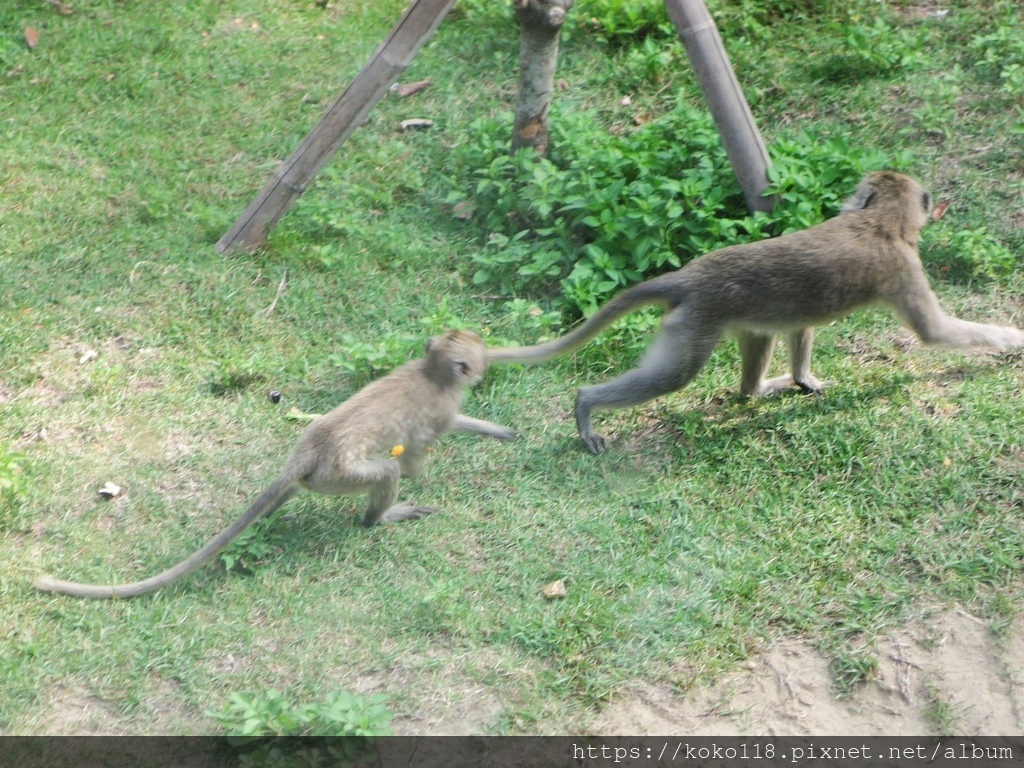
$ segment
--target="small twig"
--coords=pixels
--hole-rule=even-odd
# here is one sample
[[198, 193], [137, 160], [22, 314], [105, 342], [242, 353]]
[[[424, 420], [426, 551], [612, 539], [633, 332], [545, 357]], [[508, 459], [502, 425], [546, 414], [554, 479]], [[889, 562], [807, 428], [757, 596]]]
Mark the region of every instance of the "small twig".
[[774, 674], [777, 684], [780, 688], [784, 688], [792, 699], [800, 700], [798, 694], [790, 680], [789, 676], [783, 675], [781, 671], [768, 659], [764, 657], [763, 662]]
[[274, 299], [270, 306], [264, 311], [264, 316], [269, 316], [274, 310], [285, 289], [287, 282], [287, 270], [285, 270], [283, 274]]

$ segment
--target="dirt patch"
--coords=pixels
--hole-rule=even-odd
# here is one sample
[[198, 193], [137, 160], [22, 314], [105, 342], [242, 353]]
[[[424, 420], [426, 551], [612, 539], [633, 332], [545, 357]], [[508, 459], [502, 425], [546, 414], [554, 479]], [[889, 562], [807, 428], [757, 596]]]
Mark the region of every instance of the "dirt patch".
[[[956, 608], [890, 632], [873, 647], [879, 665], [870, 679], [856, 686], [849, 697], [837, 697], [828, 659], [810, 641], [788, 638], [713, 684], [677, 693], [667, 686], [637, 681], [611, 702], [585, 730], [594, 735], [824, 736], [829, 735], [1024, 735], [1024, 619], [1020, 619], [1005, 636], [995, 637], [984, 621]], [[402, 690], [411, 692], [398, 707], [391, 727], [396, 735], [477, 735], [489, 732], [500, 719], [505, 707], [497, 693], [463, 669], [464, 658], [441, 652], [410, 660], [389, 671], [353, 678], [339, 671], [338, 685], [361, 695]], [[30, 728], [33, 734], [90, 735], [138, 735], [137, 722], [119, 715], [115, 706], [97, 697], [57, 687], [50, 692], [43, 716]], [[151, 723], [155, 712], [161, 728], [145, 733], [209, 733], [213, 723], [182, 706], [177, 688], [168, 685], [143, 703], [140, 718]], [[579, 728], [553, 722], [551, 732], [569, 732]], [[496, 669], [502, 666], [496, 656], [491, 662]]]
[[982, 620], [955, 608], [890, 633], [875, 644], [878, 667], [871, 679], [856, 686], [849, 698], [836, 698], [828, 659], [809, 642], [799, 639], [783, 641], [738, 671], [711, 685], [677, 694], [665, 686], [638, 683], [608, 706], [588, 730], [603, 735], [919, 735], [953, 732], [969, 736], [1024, 734], [1024, 621], [1019, 619], [1006, 639], [996, 638]]

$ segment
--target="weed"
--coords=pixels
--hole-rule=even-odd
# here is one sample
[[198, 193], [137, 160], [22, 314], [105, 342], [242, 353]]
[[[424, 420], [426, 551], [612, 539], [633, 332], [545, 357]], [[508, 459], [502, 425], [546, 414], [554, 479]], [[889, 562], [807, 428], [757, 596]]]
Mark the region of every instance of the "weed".
[[229, 736], [357, 736], [368, 737], [389, 735], [392, 715], [384, 705], [388, 697], [380, 695], [363, 696], [341, 691], [329, 693], [323, 704], [296, 704], [276, 690], [268, 690], [261, 696], [251, 696], [239, 693], [230, 694], [229, 701], [221, 710], [209, 713], [226, 729]]
[[847, 195], [866, 169], [907, 164], [908, 154], [892, 162], [883, 152], [859, 149], [840, 136], [823, 140], [804, 131], [791, 138], [779, 138], [772, 146], [771, 193], [779, 196], [780, 204], [770, 216], [747, 214], [738, 186], [730, 178], [726, 157], [713, 124], [705, 113], [680, 103], [671, 113], [626, 135], [614, 136], [601, 129], [591, 114], [560, 114], [555, 118], [557, 146], [550, 159], [538, 159], [526, 153], [509, 156], [495, 126], [481, 125], [482, 140], [457, 152], [455, 162], [463, 178], [472, 179], [472, 192], [452, 191], [447, 200], [455, 205], [472, 198], [486, 247], [473, 257], [479, 266], [474, 276], [475, 284], [492, 284], [509, 293], [542, 290], [559, 281], [563, 307], [587, 315], [614, 293], [636, 281], [681, 265], [696, 256], [725, 245], [764, 238], [773, 230], [789, 231], [808, 227], [839, 211], [839, 195]]
[[256, 521], [236, 536], [218, 555], [227, 572], [237, 567], [248, 570], [252, 568], [254, 563], [265, 559], [279, 549], [276, 521], [283, 515], [283, 508], [277, 510], [271, 515]]
[[[385, 706], [388, 697], [380, 695], [363, 696], [341, 691], [329, 693], [323, 704], [298, 705], [282, 696], [278, 690], [268, 690], [261, 697], [234, 693], [222, 709], [208, 713], [218, 721], [242, 752], [238, 763], [244, 768], [281, 768], [296, 765], [306, 768], [361, 765], [369, 758], [373, 737], [390, 735], [391, 714]], [[305, 743], [287, 740], [249, 740], [266, 736], [280, 737], [295, 736], [332, 737], [329, 741]]]
[[1024, 91], [1024, 23], [1010, 16], [991, 33], [975, 36], [969, 45], [978, 56], [978, 65], [999, 78], [1000, 91], [1018, 100]]
[[872, 654], [861, 651], [853, 651], [834, 655], [831, 664], [835, 689], [840, 696], [847, 697], [851, 696], [856, 685], [867, 680], [878, 669], [878, 658]]
[[586, 0], [577, 10], [582, 24], [586, 30], [596, 35], [599, 40], [617, 45], [625, 45], [654, 36], [666, 37], [674, 34], [674, 29], [669, 20], [665, 5], [661, 0]]
[[962, 732], [960, 721], [956, 707], [948, 702], [944, 693], [929, 682], [927, 686], [927, 693], [928, 699], [924, 715], [931, 724], [936, 734], [941, 737], [953, 736]]
[[265, 381], [265, 377], [252, 362], [230, 361], [220, 362], [207, 380], [206, 385], [209, 392], [218, 397], [223, 397], [242, 392]]
[[422, 342], [416, 339], [385, 336], [374, 342], [361, 342], [350, 334], [342, 334], [341, 341], [344, 351], [330, 354], [328, 359], [349, 377], [358, 382], [365, 382], [386, 373], [407, 360], [413, 355], [414, 349], [418, 352]]
[[12, 451], [0, 443], [0, 529], [9, 527], [17, 518], [23, 499], [28, 488], [27, 469], [27, 456], [21, 453]]

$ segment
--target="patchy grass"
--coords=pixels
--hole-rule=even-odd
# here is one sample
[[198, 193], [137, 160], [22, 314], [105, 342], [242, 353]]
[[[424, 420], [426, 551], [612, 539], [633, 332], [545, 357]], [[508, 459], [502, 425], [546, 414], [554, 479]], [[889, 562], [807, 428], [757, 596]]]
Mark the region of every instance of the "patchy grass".
[[[383, 102], [257, 254], [219, 257], [211, 246], [380, 41], [405, 3], [189, 2], [128, 5], [107, 0], [80, 0], [69, 17], [35, 0], [13, 0], [0, 7], [0, 313], [0, 444], [29, 458], [18, 511], [0, 516], [0, 732], [215, 732], [211, 716], [235, 692], [257, 695], [274, 688], [295, 701], [318, 701], [326, 689], [389, 694], [397, 732], [565, 732], [581, 729], [627, 679], [647, 678], [685, 687], [729, 669], [783, 635], [807, 635], [829, 654], [844, 686], [874, 668], [864, 648], [920, 601], [966, 604], [1000, 629], [1018, 610], [1024, 550], [1019, 477], [1024, 459], [1020, 355], [954, 354], [922, 350], [883, 312], [865, 312], [821, 330], [815, 373], [837, 383], [823, 396], [740, 400], [736, 347], [724, 344], [693, 386], [645, 406], [599, 417], [612, 447], [599, 458], [580, 450], [570, 414], [574, 388], [627, 367], [640, 348], [626, 333], [547, 367], [494, 369], [468, 400], [468, 413], [515, 426], [523, 439], [510, 445], [453, 435], [436, 447], [423, 478], [402, 484], [404, 494], [442, 507], [430, 520], [365, 532], [356, 525], [359, 501], [300, 496], [278, 522], [272, 554], [241, 572], [209, 567], [177, 586], [140, 600], [96, 603], [40, 594], [30, 584], [37, 572], [101, 582], [137, 579], [179, 560], [242, 510], [282, 463], [301, 426], [285, 418], [288, 408], [322, 412], [361, 386], [382, 357], [399, 356], [450, 324], [532, 342], [503, 297], [471, 284], [471, 252], [482, 247], [442, 201], [455, 183], [445, 161], [451, 147], [473, 139], [474, 117], [508, 113], [516, 76], [517, 32], [506, 11], [473, 2], [450, 18], [407, 73], [435, 84], [416, 98]], [[1008, 0], [978, 9], [963, 1], [941, 20], [912, 5], [866, 3], [841, 16], [806, 14], [798, 23], [753, 15], [742, 2], [719, 10], [730, 54], [767, 140], [802, 123], [890, 153], [912, 152], [912, 173], [955, 206], [926, 238], [925, 256], [945, 306], [960, 315], [1023, 324], [1018, 271], [978, 279], [957, 260], [955, 231], [984, 227], [1019, 260], [1024, 243], [1024, 127], [1014, 80], [1022, 10]], [[611, 130], [629, 130], [635, 112], [668, 112], [678, 99], [700, 102], [679, 47], [670, 39], [609, 47], [587, 32], [574, 22], [562, 49], [560, 109], [590, 110]], [[397, 133], [400, 118], [434, 118], [433, 133]], [[568, 597], [548, 603], [539, 590], [561, 577]], [[65, 711], [84, 702], [103, 717], [83, 724]], [[95, 492], [107, 480], [126, 491], [105, 502]], [[40, 31], [33, 51], [22, 43], [26, 25]], [[947, 720], [936, 698], [936, 729]]]

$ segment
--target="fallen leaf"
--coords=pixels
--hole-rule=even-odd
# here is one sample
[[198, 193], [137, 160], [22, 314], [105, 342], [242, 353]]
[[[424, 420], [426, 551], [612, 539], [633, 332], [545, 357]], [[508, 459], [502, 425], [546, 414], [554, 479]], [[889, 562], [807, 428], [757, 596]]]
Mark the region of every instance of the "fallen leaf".
[[394, 90], [399, 97], [407, 97], [425, 89], [432, 84], [432, 80], [428, 78], [420, 81], [406, 84], [397, 85]]
[[566, 586], [564, 580], [560, 579], [545, 585], [542, 589], [542, 594], [547, 600], [562, 598], [566, 597], [567, 593]]
[[24, 31], [24, 36], [26, 43], [30, 49], [34, 49], [37, 47], [39, 39], [39, 34], [37, 30], [31, 27], [26, 27]]
[[421, 130], [427, 129], [433, 127], [434, 121], [429, 119], [415, 118], [401, 121], [399, 126], [400, 130], [405, 131], [416, 129]]
[[98, 358], [99, 354], [96, 350], [89, 349], [83, 353], [79, 360], [79, 365], [84, 365]]
[[476, 207], [475, 201], [470, 200], [463, 200], [455, 205], [453, 211], [456, 218], [463, 220], [470, 220], [474, 214]]
[[951, 205], [952, 200], [943, 200], [936, 203], [931, 214], [933, 220], [936, 221], [940, 219]]
[[111, 482], [106, 482], [98, 491], [99, 495], [107, 499], [115, 498], [123, 492], [121, 487]]

